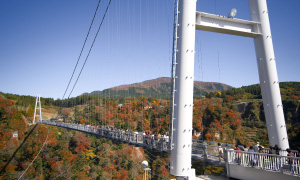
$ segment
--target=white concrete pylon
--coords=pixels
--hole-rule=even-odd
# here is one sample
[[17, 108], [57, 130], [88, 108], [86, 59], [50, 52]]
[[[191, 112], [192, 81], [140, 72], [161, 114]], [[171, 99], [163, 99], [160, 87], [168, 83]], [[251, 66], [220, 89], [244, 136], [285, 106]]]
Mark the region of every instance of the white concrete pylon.
[[174, 108], [173, 133], [173, 137], [171, 155], [170, 173], [175, 176], [180, 177], [194, 177], [195, 171], [192, 170], [191, 165], [192, 132], [192, 124], [193, 102], [194, 73], [194, 59], [195, 37], [195, 25], [196, 19], [195, 15], [196, 9], [196, 0], [179, 0], [178, 30], [177, 51], [176, 58], [175, 87]]
[[271, 33], [266, 0], [249, 0], [250, 13], [251, 17], [251, 21], [233, 18], [200, 12], [196, 12], [196, 29], [201, 30], [235, 35], [254, 38], [258, 69], [259, 73], [260, 85], [262, 91], [263, 101], [270, 145], [273, 146], [277, 144], [281, 149], [285, 149], [289, 147], [288, 138], [286, 128], [280, 91], [277, 73], [274, 53]]
[[266, 0], [249, 0], [250, 13], [252, 21], [256, 21], [260, 22], [260, 26], [258, 26], [258, 30], [262, 35], [254, 38], [254, 39], [259, 75], [261, 91], [262, 91], [264, 109], [268, 132], [270, 146], [274, 146], [276, 144], [283, 150], [289, 148], [288, 138], [286, 128], [285, 120], [284, 116], [282, 103], [276, 66], [272, 39]]
[[[35, 108], [34, 113], [33, 124], [35, 124], [35, 120], [38, 115], [39, 117], [39, 121], [42, 121], [41, 105], [40, 97], [39, 93], [36, 98]], [[37, 112], [38, 109], [38, 114]]]

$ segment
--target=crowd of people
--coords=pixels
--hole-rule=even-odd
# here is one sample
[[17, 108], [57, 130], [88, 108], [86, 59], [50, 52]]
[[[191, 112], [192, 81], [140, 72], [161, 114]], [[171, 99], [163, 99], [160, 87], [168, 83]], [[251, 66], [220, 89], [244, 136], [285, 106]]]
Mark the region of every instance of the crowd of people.
[[119, 138], [124, 139], [130, 141], [143, 141], [143, 143], [147, 145], [164, 146], [166, 149], [169, 141], [169, 138], [168, 133], [162, 134], [161, 134], [158, 132], [152, 133], [149, 131], [143, 131], [142, 133], [128, 129], [119, 129], [115, 127], [109, 126], [104, 127], [100, 127], [94, 126], [96, 132], [103, 133], [104, 136], [116, 136]]
[[[281, 162], [280, 166], [277, 167], [280, 167], [282, 163], [282, 165], [287, 165], [291, 173], [295, 173], [296, 164], [300, 164], [299, 163], [295, 163], [296, 161], [293, 157], [299, 156], [298, 152], [297, 154], [293, 153], [291, 149], [289, 148], [285, 150], [282, 150], [278, 145], [272, 146], [269, 147], [271, 148], [265, 148], [257, 142], [257, 144], [249, 147], [240, 145], [235, 145], [234, 149], [233, 149], [225, 144], [218, 143], [218, 153], [219, 161], [220, 163], [223, 158], [224, 160], [224, 154], [225, 150], [232, 150], [236, 151], [235, 153], [235, 157], [234, 161], [239, 164], [240, 164], [242, 156], [242, 152], [247, 152], [247, 154], [243, 154], [244, 158], [248, 158], [249, 165], [253, 167], [255, 166], [259, 166], [258, 162], [258, 158], [255, 158], [255, 156], [262, 154], [276, 155], [280, 155], [280, 157], [285, 156], [288, 158], [285, 158], [285, 162]], [[260, 160], [261, 160], [260, 165], [263, 169], [267, 166], [272, 169], [276, 169], [277, 168], [271, 163], [277, 161], [275, 160], [276, 156], [262, 156]]]
[[[284, 150], [277, 146], [279, 145], [271, 146], [268, 148], [266, 148], [263, 146], [259, 144], [261, 143], [257, 142], [257, 144], [253, 146], [248, 147], [245, 145], [235, 145], [234, 149], [232, 150], [248, 152], [259, 153], [269, 154], [278, 155], [284, 155], [287, 153], [281, 153], [284, 152], [288, 152], [288, 149]], [[225, 149], [231, 149], [231, 150], [233, 149], [226, 144], [224, 144], [218, 143], [219, 154], [222, 154], [224, 148]]]
[[143, 142], [144, 144], [153, 146], [161, 146], [166, 149], [168, 147], [169, 137], [168, 132], [162, 134], [158, 132], [151, 133], [150, 131], [137, 132], [130, 129], [117, 128], [113, 126], [98, 126], [86, 125], [71, 123], [69, 123], [68, 126], [75, 127], [79, 129], [86, 130], [90, 131], [91, 132], [103, 135], [107, 137], [111, 137], [123, 139], [129, 141]]

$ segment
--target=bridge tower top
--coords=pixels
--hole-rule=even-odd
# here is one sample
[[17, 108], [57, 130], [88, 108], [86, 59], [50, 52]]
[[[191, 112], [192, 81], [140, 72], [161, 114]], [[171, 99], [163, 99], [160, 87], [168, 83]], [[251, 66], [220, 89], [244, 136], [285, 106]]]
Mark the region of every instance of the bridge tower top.
[[196, 0], [177, 0], [178, 4], [178, 22], [175, 26], [177, 29], [176, 43], [175, 56], [175, 73], [174, 80], [175, 84], [173, 106], [174, 108], [172, 130], [171, 158], [170, 173], [180, 178], [184, 177], [188, 177], [193, 180], [194, 172], [191, 168], [192, 125], [193, 101], [194, 65], [195, 30], [201, 30], [221, 33], [241, 36], [254, 38], [260, 83], [262, 92], [263, 102], [267, 124], [270, 145], [274, 146], [275, 144], [279, 145], [281, 149], [285, 149], [289, 147], [279, 86], [276, 67], [271, 33], [266, 0], [248, 0], [249, 4], [251, 17], [251, 21], [238, 19], [231, 17], [220, 16], [201, 12], [196, 12]]

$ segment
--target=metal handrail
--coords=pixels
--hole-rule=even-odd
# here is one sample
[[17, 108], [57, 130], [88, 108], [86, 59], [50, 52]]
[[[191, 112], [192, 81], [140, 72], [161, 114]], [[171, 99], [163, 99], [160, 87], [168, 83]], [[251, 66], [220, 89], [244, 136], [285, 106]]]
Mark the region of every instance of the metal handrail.
[[242, 166], [247, 167], [251, 167], [260, 169], [265, 170], [277, 172], [290, 175], [298, 175], [299, 177], [300, 167], [300, 158], [298, 157], [294, 157], [278, 155], [261, 153], [230, 150], [226, 150], [227, 156], [227, 160], [229, 164], [233, 164]]

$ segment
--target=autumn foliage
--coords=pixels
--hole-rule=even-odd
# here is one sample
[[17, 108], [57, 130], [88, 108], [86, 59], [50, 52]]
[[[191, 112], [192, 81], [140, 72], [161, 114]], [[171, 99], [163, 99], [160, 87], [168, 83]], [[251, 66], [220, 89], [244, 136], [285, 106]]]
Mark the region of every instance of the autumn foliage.
[[[20, 173], [25, 170], [37, 154], [48, 136], [47, 143], [33, 164], [26, 173], [24, 179], [142, 179], [142, 170], [139, 165], [145, 159], [149, 161], [152, 172], [164, 178], [168, 178], [168, 156], [156, 154], [155, 158], [147, 151], [142, 148], [65, 129], [48, 126], [38, 125], [26, 142], [6, 169], [4, 174], [0, 174], [0, 179], [16, 179]], [[254, 142], [259, 141], [264, 145], [268, 145], [268, 140], [262, 100], [259, 86], [255, 85], [247, 87], [239, 88], [217, 93], [213, 92], [200, 99], [194, 99], [193, 110], [193, 138], [228, 143], [234, 143], [250, 145]], [[55, 110], [56, 118], [62, 118], [68, 122], [130, 130], [164, 134], [169, 131], [170, 109], [170, 101], [157, 98], [142, 97], [114, 99], [86, 96], [76, 97], [76, 103], [65, 103], [60, 100], [42, 99], [42, 103], [48, 104], [43, 111], [47, 111], [51, 108]], [[34, 98], [0, 93], [0, 168], [2, 168], [32, 128], [28, 123], [32, 121], [34, 108]], [[281, 91], [286, 122], [289, 135], [290, 145], [293, 149], [299, 147], [300, 112], [299, 108], [300, 86], [296, 83], [287, 83], [282, 86]], [[206, 169], [205, 172], [219, 172], [219, 168]], [[247, 132], [253, 131], [257, 132], [254, 137], [248, 137]], [[69, 107], [59, 107], [52, 105], [67, 104]], [[17, 137], [12, 136], [17, 133]]]

